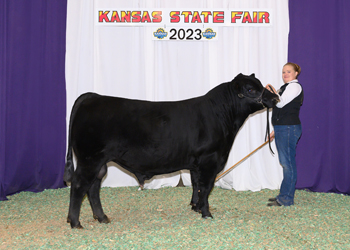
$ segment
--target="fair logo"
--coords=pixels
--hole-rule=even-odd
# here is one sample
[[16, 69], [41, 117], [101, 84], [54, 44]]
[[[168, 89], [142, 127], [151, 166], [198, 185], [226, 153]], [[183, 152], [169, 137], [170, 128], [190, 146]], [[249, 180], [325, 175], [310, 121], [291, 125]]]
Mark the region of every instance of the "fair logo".
[[214, 30], [210, 28], [207, 28], [202, 34], [202, 36], [206, 38], [207, 39], [211, 39], [215, 37], [216, 36], [216, 32], [212, 31]]
[[167, 32], [164, 32], [166, 31], [162, 28], [158, 28], [156, 32], [153, 33], [155, 38], [161, 39], [165, 38], [167, 36]]

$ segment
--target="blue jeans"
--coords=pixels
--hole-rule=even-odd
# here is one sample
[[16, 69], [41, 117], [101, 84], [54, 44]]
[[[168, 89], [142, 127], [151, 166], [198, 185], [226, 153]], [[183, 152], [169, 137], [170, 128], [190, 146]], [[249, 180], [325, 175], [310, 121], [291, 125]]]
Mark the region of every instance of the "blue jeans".
[[283, 178], [280, 189], [280, 194], [276, 197], [278, 203], [285, 206], [289, 206], [294, 204], [295, 187], [297, 179], [297, 172], [295, 156], [296, 156], [296, 146], [301, 135], [302, 131], [301, 124], [297, 125], [274, 125], [275, 138], [275, 142], [279, 157], [279, 161], [282, 166], [283, 170]]

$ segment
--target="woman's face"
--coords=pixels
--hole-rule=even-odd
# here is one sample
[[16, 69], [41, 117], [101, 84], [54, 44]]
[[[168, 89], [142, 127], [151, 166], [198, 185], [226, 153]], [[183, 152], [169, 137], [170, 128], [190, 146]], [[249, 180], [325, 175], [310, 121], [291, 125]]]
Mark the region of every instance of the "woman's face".
[[283, 68], [282, 72], [282, 76], [284, 83], [287, 83], [295, 79], [296, 79], [298, 72], [297, 73], [291, 65], [285, 65]]

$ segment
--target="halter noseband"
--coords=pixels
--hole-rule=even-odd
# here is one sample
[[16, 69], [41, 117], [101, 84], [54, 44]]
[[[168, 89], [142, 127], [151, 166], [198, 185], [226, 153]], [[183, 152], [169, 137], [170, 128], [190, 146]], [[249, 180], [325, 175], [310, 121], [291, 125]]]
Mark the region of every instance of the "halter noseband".
[[266, 88], [264, 88], [262, 92], [259, 97], [254, 98], [247, 96], [241, 93], [238, 94], [239, 99], [240, 98], [245, 98], [243, 97], [249, 98], [257, 102], [258, 103], [259, 103], [265, 108], [267, 107], [263, 104], [262, 100], [262, 96]]

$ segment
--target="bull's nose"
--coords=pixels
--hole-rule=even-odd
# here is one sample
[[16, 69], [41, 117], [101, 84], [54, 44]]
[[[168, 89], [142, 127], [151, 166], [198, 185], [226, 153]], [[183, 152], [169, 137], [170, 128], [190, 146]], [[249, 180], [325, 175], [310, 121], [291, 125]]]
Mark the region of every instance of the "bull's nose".
[[280, 101], [279, 98], [280, 97], [276, 97], [272, 99], [274, 103], [275, 104], [276, 104]]

